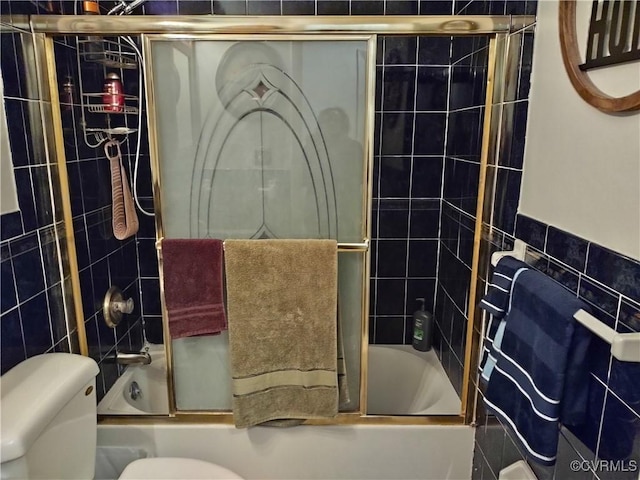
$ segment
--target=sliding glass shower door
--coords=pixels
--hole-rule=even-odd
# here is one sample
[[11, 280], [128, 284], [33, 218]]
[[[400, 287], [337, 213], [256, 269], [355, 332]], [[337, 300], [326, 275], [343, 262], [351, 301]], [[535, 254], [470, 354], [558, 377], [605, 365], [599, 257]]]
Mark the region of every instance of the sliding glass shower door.
[[[351, 400], [344, 410], [357, 410], [359, 405], [361, 345], [366, 308], [366, 267], [370, 192], [368, 178], [370, 129], [372, 124], [370, 52], [374, 45], [371, 37], [277, 37], [251, 38], [207, 37], [149, 37], [146, 43], [151, 122], [153, 163], [158, 235], [165, 238], [330, 238], [339, 241], [339, 308]], [[177, 410], [228, 410], [231, 406], [228, 337], [224, 334], [178, 339], [171, 342], [174, 393]]]

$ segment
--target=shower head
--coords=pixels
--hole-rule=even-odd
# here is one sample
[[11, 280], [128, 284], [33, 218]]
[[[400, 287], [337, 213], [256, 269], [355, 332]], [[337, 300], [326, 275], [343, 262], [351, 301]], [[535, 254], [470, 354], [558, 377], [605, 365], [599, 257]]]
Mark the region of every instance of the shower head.
[[108, 12], [108, 15], [113, 15], [117, 14], [120, 15], [125, 14], [129, 14], [136, 8], [142, 4], [146, 2], [146, 0], [135, 0], [128, 4], [124, 0], [120, 0], [120, 2]]

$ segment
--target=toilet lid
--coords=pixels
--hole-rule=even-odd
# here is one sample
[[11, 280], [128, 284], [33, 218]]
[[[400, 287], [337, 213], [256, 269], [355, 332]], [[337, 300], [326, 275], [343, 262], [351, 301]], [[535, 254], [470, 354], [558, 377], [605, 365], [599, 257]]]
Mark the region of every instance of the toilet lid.
[[242, 480], [242, 477], [227, 469], [218, 465], [194, 459], [166, 457], [156, 457], [136, 460], [128, 465], [120, 476], [119, 480], [235, 480]]

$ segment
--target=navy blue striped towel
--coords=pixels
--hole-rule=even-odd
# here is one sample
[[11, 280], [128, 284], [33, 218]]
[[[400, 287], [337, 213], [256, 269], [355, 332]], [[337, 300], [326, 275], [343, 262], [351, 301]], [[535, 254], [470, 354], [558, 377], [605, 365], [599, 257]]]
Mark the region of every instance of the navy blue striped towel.
[[545, 465], [554, 465], [556, 458], [560, 422], [566, 425], [579, 424], [584, 420], [588, 390], [588, 369], [584, 367], [591, 334], [573, 319], [576, 310], [588, 308], [583, 302], [550, 278], [534, 269], [522, 271], [514, 280], [504, 334], [500, 348], [494, 350], [497, 356], [497, 361], [486, 390], [484, 400], [488, 410], [513, 429], [522, 447], [538, 462]]
[[508, 311], [513, 279], [522, 271], [528, 268], [527, 264], [513, 257], [502, 257], [495, 267], [486, 294], [480, 302], [479, 307], [489, 313], [489, 320], [486, 327], [481, 360], [479, 366], [482, 381], [488, 382], [496, 361], [496, 355], [492, 350], [500, 347], [506, 324], [505, 317]]

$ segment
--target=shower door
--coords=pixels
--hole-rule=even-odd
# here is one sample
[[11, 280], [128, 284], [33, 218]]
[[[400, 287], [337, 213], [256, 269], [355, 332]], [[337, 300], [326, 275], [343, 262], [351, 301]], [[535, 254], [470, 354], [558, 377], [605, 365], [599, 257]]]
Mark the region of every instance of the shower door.
[[[323, 36], [231, 38], [227, 35], [183, 38], [153, 36], [146, 39], [147, 77], [157, 234], [159, 238], [330, 238], [339, 241], [339, 316], [344, 340], [350, 401], [342, 410], [359, 410], [361, 349], [366, 328], [370, 187], [370, 143], [373, 120], [372, 79], [374, 41], [372, 36], [331, 37]], [[173, 375], [170, 383], [177, 411], [225, 411], [231, 409], [231, 385], [228, 358], [228, 335], [224, 334], [171, 340], [169, 351]]]

